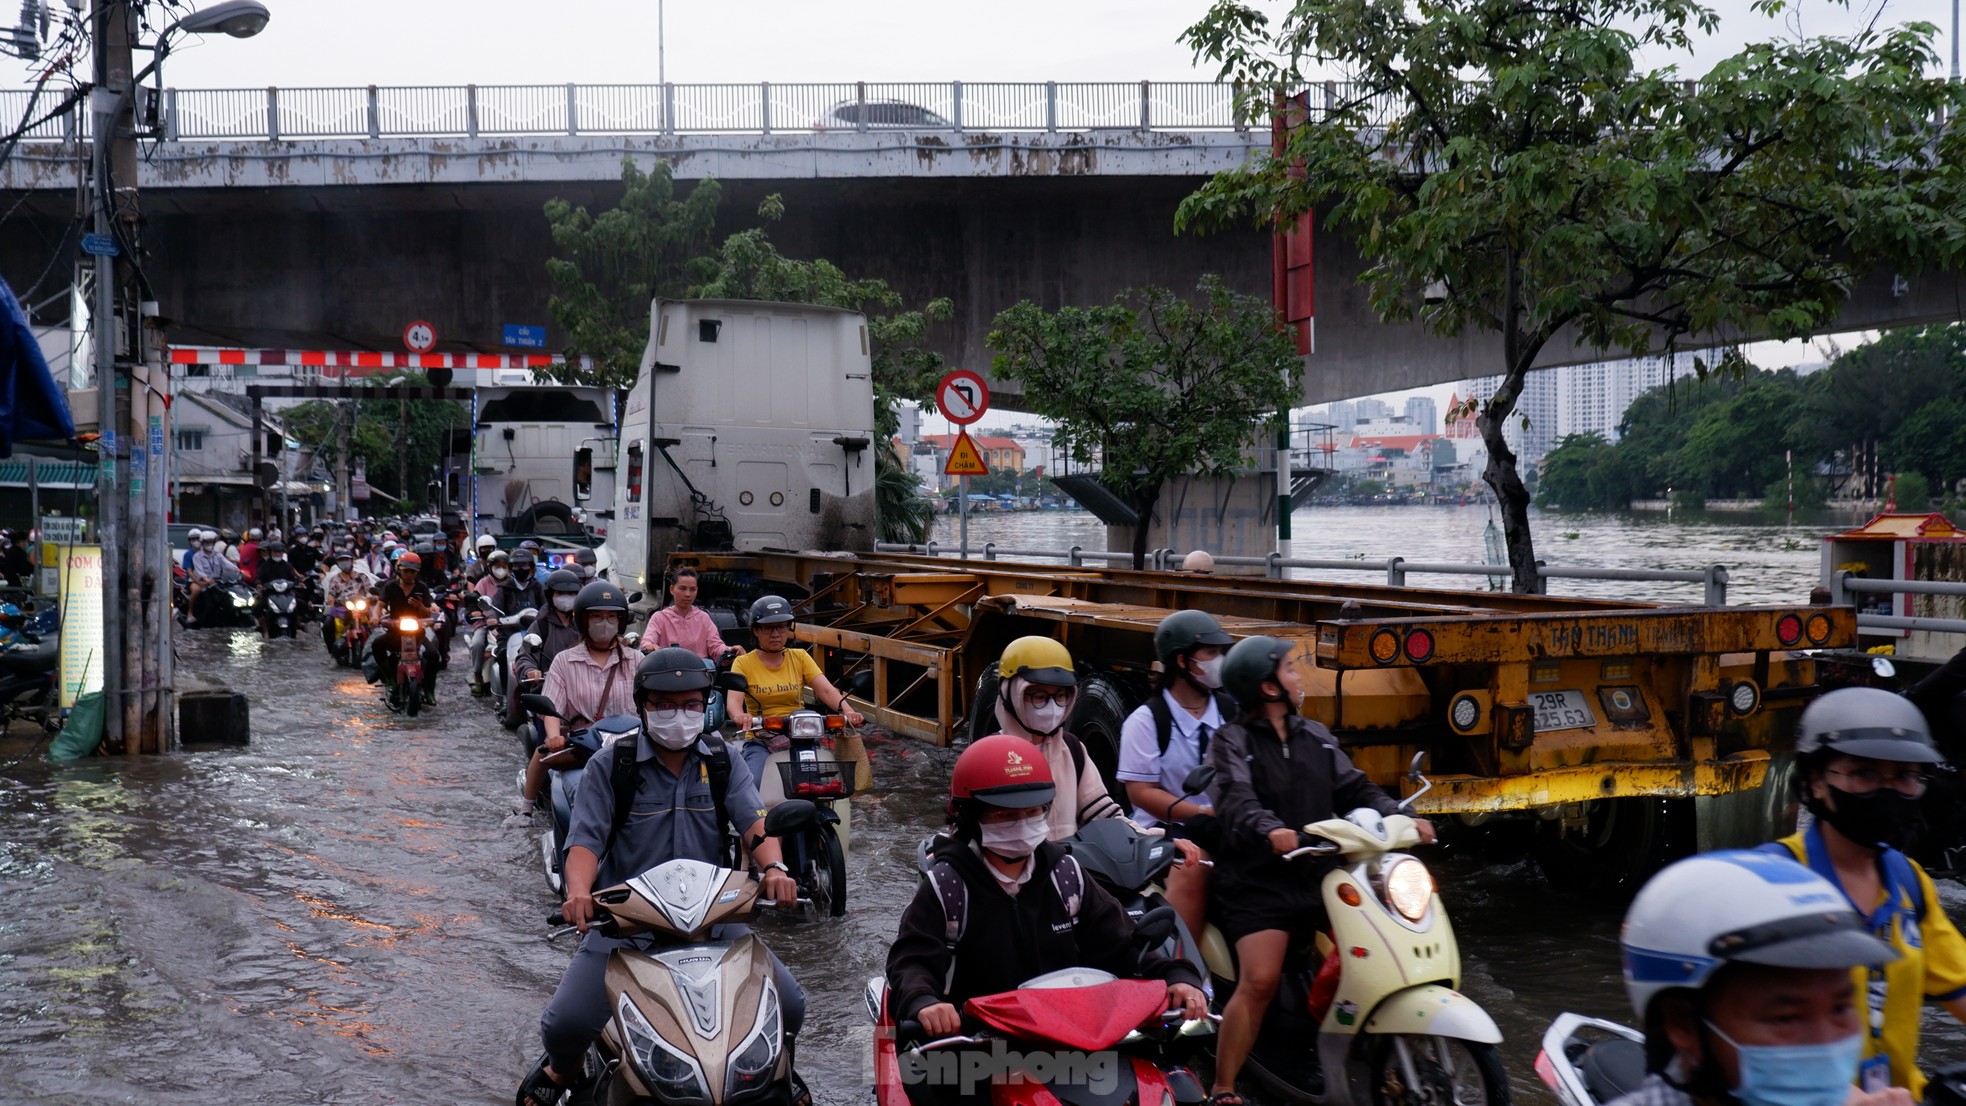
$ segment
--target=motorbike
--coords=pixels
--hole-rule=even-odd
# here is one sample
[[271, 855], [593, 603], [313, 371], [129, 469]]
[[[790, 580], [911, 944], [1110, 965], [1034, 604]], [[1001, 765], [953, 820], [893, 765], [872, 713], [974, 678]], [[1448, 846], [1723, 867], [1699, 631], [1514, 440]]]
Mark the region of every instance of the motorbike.
[[424, 671], [423, 647], [426, 640], [433, 638], [428, 619], [406, 614], [396, 619], [384, 632], [396, 635], [397, 655], [395, 670], [388, 686], [386, 701], [390, 710], [416, 717], [420, 712], [423, 701], [422, 690]]
[[[712, 936], [714, 927], [745, 922], [761, 904], [759, 879], [740, 871], [690, 859], [674, 859], [594, 895], [598, 927], [605, 936], [635, 939], [611, 952], [606, 977], [611, 1016], [590, 1053], [587, 1066], [600, 1074], [590, 1093], [595, 1103], [712, 1106], [736, 1102], [789, 1106], [809, 1097], [794, 1069], [767, 947], [751, 932], [725, 939]], [[788, 806], [767, 816], [766, 833], [790, 832], [810, 811]]]
[[[529, 625], [538, 613], [537, 608], [529, 607], [509, 615], [498, 609], [489, 596], [480, 596], [479, 605], [494, 616], [482, 663], [484, 667], [484, 682], [489, 686], [502, 725], [508, 730], [516, 730], [526, 721], [524, 711], [517, 708], [517, 699], [512, 693], [511, 675], [515, 669], [514, 660], [523, 643], [520, 628]], [[537, 691], [536, 686], [520, 690]]]
[[61, 728], [58, 700], [57, 672], [60, 649], [60, 619], [58, 609], [51, 605], [37, 611], [26, 619], [15, 639], [0, 647], [0, 730], [17, 720], [32, 721], [50, 735]]
[[[1461, 968], [1458, 946], [1432, 877], [1423, 863], [1404, 850], [1420, 842], [1411, 816], [1363, 810], [1301, 828], [1300, 847], [1284, 855], [1286, 860], [1335, 855], [1345, 863], [1326, 874], [1320, 887], [1330, 926], [1308, 968], [1286, 972], [1246, 1064], [1247, 1073], [1285, 1098], [1312, 1106], [1360, 1106], [1415, 1097], [1478, 1106], [1506, 1106], [1510, 1092], [1497, 1047], [1503, 1036], [1490, 1015], [1458, 991]], [[1236, 986], [1233, 950], [1212, 924], [1200, 941], [1216, 998], [1225, 1004]], [[1336, 986], [1328, 1001], [1313, 1005], [1313, 982], [1336, 966]], [[1410, 765], [1409, 778], [1423, 786], [1400, 804], [1406, 809], [1432, 786], [1421, 773], [1424, 751]]]
[[[907, 1086], [930, 1083], [960, 1091], [964, 1101], [982, 1101], [983, 1091], [962, 1081], [991, 1077], [986, 1099], [994, 1106], [1056, 1106], [1060, 1103], [1122, 1103], [1197, 1106], [1206, 1100], [1201, 1083], [1180, 1059], [1212, 1031], [1212, 1022], [1181, 1022], [1178, 1011], [1166, 1011], [1166, 985], [1156, 980], [1123, 980], [1101, 970], [1079, 967], [1047, 973], [1025, 982], [1012, 992], [973, 998], [963, 1005], [966, 1033], [927, 1041], [919, 1022], [895, 1019], [887, 1006], [886, 979], [877, 976], [866, 984], [863, 1000], [876, 1023], [873, 1060], [876, 1106], [911, 1106]], [[1148, 942], [1163, 940], [1169, 931], [1163, 923], [1143, 935]], [[1165, 908], [1164, 923], [1172, 923], [1172, 908]], [[955, 1049], [972, 1050], [961, 1058]]]
[[359, 663], [363, 646], [367, 636], [364, 627], [371, 600], [358, 594], [348, 599], [345, 604], [337, 604], [328, 608], [326, 632], [330, 654], [338, 665], [351, 668]]
[[[753, 731], [785, 736], [786, 745], [770, 753], [763, 779], [758, 781], [761, 798], [768, 812], [790, 798], [813, 802], [817, 817], [806, 831], [784, 838], [784, 858], [800, 888], [801, 897], [823, 906], [833, 918], [845, 915], [847, 895], [846, 853], [851, 849], [851, 797], [855, 776], [855, 764], [831, 759], [821, 740], [846, 729], [844, 716], [805, 710], [756, 720]], [[733, 675], [724, 677], [728, 687], [743, 679]]]
[[1546, 1032], [1533, 1069], [1563, 1106], [1603, 1106], [1637, 1089], [1647, 1075], [1643, 1033], [1616, 1023], [1573, 1013], [1562, 1013]]
[[[588, 760], [622, 738], [632, 739], [640, 729], [640, 720], [631, 715], [613, 715], [567, 733], [567, 745], [541, 759], [548, 772], [548, 785], [535, 804], [548, 815], [548, 826], [540, 835], [542, 861], [548, 886], [556, 896], [565, 894], [564, 865], [573, 804]], [[543, 694], [521, 694], [522, 706], [534, 716], [560, 718], [556, 705]], [[520, 768], [518, 780], [522, 793], [525, 783], [525, 768]]]
[[[1169, 907], [1162, 884], [1166, 874], [1181, 858], [1171, 836], [1179, 827], [1169, 826], [1169, 835], [1146, 834], [1121, 818], [1100, 818], [1087, 823], [1062, 842], [1079, 861], [1082, 868], [1118, 901], [1136, 924], [1151, 911]], [[1199, 942], [1177, 915], [1164, 946], [1155, 950], [1169, 957], [1188, 960], [1202, 976], [1204, 993], [1211, 991], [1207, 966], [1203, 960]], [[1188, 790], [1179, 801], [1186, 801], [1206, 790], [1206, 781], [1199, 787]]]
[[276, 579], [269, 584], [259, 603], [262, 634], [269, 639], [275, 637], [296, 637], [301, 619], [298, 596], [291, 581], [284, 579]]

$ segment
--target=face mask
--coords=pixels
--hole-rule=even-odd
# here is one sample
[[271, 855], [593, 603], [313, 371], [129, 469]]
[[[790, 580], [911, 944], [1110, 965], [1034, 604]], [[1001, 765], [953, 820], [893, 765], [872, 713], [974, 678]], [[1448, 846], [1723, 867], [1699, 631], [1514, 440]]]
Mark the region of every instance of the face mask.
[[1746, 1106], [1840, 1106], [1848, 1095], [1863, 1048], [1862, 1034], [1819, 1044], [1770, 1046], [1739, 1044], [1709, 1022], [1706, 1027], [1737, 1050], [1740, 1082], [1731, 1093]]
[[509, 575], [509, 569], [504, 566], [495, 566], [490, 570], [492, 575], [495, 579], [502, 580], [506, 579]]
[[980, 844], [986, 850], [1009, 859], [1022, 859], [1030, 856], [1038, 845], [1047, 840], [1049, 833], [1048, 820], [1042, 813], [1012, 822], [980, 824]]
[[515, 579], [522, 584], [527, 584], [531, 582], [533, 575], [533, 570], [529, 567], [515, 573]]
[[703, 714], [686, 711], [675, 711], [673, 717], [667, 719], [644, 710], [641, 715], [644, 729], [659, 747], [672, 751], [680, 751], [695, 742], [700, 735]]
[[1208, 660], [1195, 662], [1189, 675], [1203, 687], [1213, 690], [1222, 687], [1222, 669], [1226, 659], [1226, 655], [1218, 655]]
[[619, 631], [618, 622], [611, 616], [607, 616], [601, 619], [590, 621], [586, 632], [589, 639], [598, 644], [606, 645], [614, 641]]
[[577, 596], [572, 594], [556, 593], [552, 598], [552, 602], [555, 609], [561, 612], [570, 612], [574, 609]]
[[1035, 736], [1049, 736], [1059, 730], [1064, 721], [1067, 709], [1065, 704], [1056, 702], [1048, 702], [1038, 707], [1025, 706], [1020, 713], [1020, 719]]
[[1812, 812], [1853, 842], [1866, 846], [1880, 844], [1902, 851], [1917, 841], [1926, 826], [1917, 800], [1888, 787], [1881, 787], [1867, 794], [1857, 794], [1829, 786], [1828, 791], [1837, 808], [1832, 812], [1820, 800], [1809, 803]]

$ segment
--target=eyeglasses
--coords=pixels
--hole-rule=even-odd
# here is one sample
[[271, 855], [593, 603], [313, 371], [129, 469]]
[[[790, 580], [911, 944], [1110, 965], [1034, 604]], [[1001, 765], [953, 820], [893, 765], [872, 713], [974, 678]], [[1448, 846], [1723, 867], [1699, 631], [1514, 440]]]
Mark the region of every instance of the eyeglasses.
[[1889, 787], [1913, 798], [1922, 796], [1931, 781], [1931, 776], [1925, 772], [1914, 770], [1885, 773], [1869, 767], [1861, 767], [1852, 769], [1828, 769], [1824, 774], [1847, 781], [1849, 785], [1843, 789], [1853, 794], [1869, 794], [1883, 787]]
[[701, 715], [705, 712], [706, 706], [701, 700], [679, 705], [661, 705], [650, 708], [648, 712], [652, 717], [666, 721], [673, 720], [683, 713], [694, 715]]
[[1065, 705], [1071, 701], [1075, 693], [1075, 689], [1063, 688], [1048, 692], [1038, 688], [1028, 688], [1022, 692], [1023, 703], [1031, 707], [1040, 707], [1050, 703]]

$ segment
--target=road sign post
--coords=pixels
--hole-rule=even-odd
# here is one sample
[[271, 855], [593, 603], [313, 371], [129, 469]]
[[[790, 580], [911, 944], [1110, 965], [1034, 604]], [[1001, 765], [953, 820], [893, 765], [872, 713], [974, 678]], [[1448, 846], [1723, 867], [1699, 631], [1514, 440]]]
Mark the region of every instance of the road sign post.
[[938, 384], [935, 395], [939, 412], [960, 429], [945, 467], [945, 475], [958, 475], [959, 513], [959, 542], [961, 559], [968, 559], [969, 479], [971, 475], [985, 475], [988, 471], [966, 431], [967, 426], [978, 421], [989, 408], [988, 386], [980, 375], [972, 371], [959, 369], [946, 374]]

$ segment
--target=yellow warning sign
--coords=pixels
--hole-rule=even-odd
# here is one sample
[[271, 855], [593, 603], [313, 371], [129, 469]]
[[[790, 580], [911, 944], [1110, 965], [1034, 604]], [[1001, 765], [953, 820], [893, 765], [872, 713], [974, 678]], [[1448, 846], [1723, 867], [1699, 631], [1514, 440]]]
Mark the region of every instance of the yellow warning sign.
[[958, 476], [979, 476], [988, 475], [988, 470], [979, 452], [965, 431], [959, 432], [944, 468], [945, 475]]

